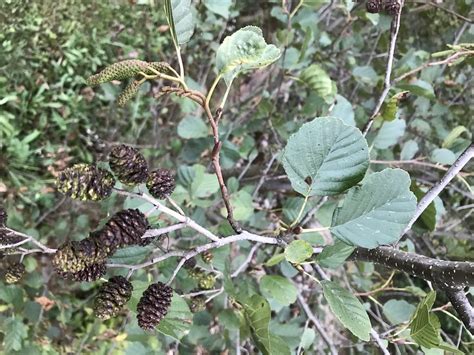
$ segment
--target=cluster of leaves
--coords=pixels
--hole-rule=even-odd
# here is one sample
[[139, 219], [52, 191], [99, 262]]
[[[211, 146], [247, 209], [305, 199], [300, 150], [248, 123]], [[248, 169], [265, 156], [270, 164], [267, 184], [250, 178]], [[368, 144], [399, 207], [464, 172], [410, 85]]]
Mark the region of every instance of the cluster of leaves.
[[[199, 259], [197, 267], [219, 276], [206, 308], [192, 316], [185, 298], [174, 294], [169, 312], [158, 327], [159, 337], [142, 333], [133, 317], [94, 323], [90, 295], [97, 284], [66, 284], [48, 277], [47, 265], [32, 257], [25, 257], [27, 276], [22, 286], [0, 286], [5, 350], [44, 353], [79, 351], [103, 352], [111, 350], [146, 353], [176, 346], [182, 353], [207, 349], [210, 353], [236, 347], [236, 342], [251, 339], [261, 352], [283, 354], [302, 349], [313, 352], [324, 343], [296, 305], [301, 283], [315, 289], [307, 301], [324, 324], [333, 324], [334, 316], [357, 337], [367, 341], [372, 324], [365, 309], [376, 309], [399, 337], [417, 342], [427, 352], [436, 347], [452, 350], [440, 338], [440, 322], [433, 312], [434, 294], [425, 295], [423, 283], [398, 274], [392, 288], [402, 293], [404, 299], [378, 296], [376, 303], [362, 302], [338, 282], [320, 281], [320, 287], [300, 271], [310, 261], [330, 269], [360, 292], [369, 292], [390, 278], [384, 270], [375, 274], [373, 264], [361, 263], [340, 267], [355, 246], [373, 247], [397, 241], [414, 208], [415, 198], [409, 189], [419, 198], [441, 173], [414, 170], [410, 176], [399, 169], [380, 169], [368, 160], [408, 160], [425, 155], [433, 163], [450, 164], [471, 140], [468, 91], [470, 60], [448, 67], [432, 66], [397, 83], [367, 142], [355, 127], [367, 122], [382, 85], [386, 61], [369, 53], [384, 53], [389, 37], [390, 16], [366, 13], [364, 7], [349, 1], [337, 1], [337, 6], [328, 9], [329, 0], [303, 1], [297, 12], [285, 12], [280, 1], [269, 1], [256, 8], [254, 1], [205, 0], [196, 9], [189, 0], [168, 1], [168, 25], [172, 27], [172, 45], [184, 52], [188, 86], [204, 91], [216, 57], [216, 75], [225, 79], [225, 88], [215, 87], [228, 102], [221, 128], [223, 143], [221, 158], [237, 219], [248, 229], [259, 231], [294, 225], [319, 202], [315, 196], [330, 196], [314, 218], [338, 240], [314, 259], [313, 246], [327, 246], [327, 233], [316, 231], [299, 235], [287, 248], [260, 247], [247, 272], [231, 277], [253, 248], [246, 242], [215, 249], [211, 264]], [[171, 97], [150, 105], [146, 92], [159, 90], [152, 82], [144, 84], [136, 99], [123, 110], [116, 110], [113, 102], [121, 89], [110, 83], [93, 92], [99, 99], [86, 104], [82, 77], [106, 65], [136, 54], [150, 62], [165, 60], [153, 56], [166, 42], [155, 30], [167, 21], [151, 6], [86, 5], [71, 0], [57, 12], [57, 27], [44, 32], [65, 39], [60, 49], [46, 42], [44, 52], [31, 45], [32, 22], [46, 27], [44, 8], [38, 4], [25, 8], [8, 1], [15, 30], [0, 31], [8, 57], [1, 73], [6, 83], [3, 121], [0, 166], [7, 156], [5, 184], [9, 189], [26, 185], [33, 192], [39, 191], [45, 176], [33, 169], [34, 180], [25, 175], [25, 164], [38, 169], [58, 159], [43, 152], [54, 152], [65, 139], [70, 150], [66, 155], [89, 161], [98, 154], [84, 148], [75, 132], [94, 127], [105, 138], [160, 143], [145, 154], [177, 170], [177, 187], [172, 197], [197, 221], [220, 235], [233, 234], [221, 216], [218, 180], [205, 166], [212, 140], [207, 125], [192, 102]], [[429, 61], [431, 53], [443, 51], [463, 24], [445, 12], [433, 12], [404, 13], [394, 76], [401, 75]], [[37, 227], [35, 220], [53, 204], [52, 196], [24, 221], [14, 212], [11, 224], [34, 235], [70, 237], [77, 241], [98, 218], [75, 204], [76, 213], [55, 214]], [[456, 209], [470, 199], [468, 195], [448, 192], [423, 217], [415, 230], [425, 234], [451, 218], [461, 220], [450, 230], [472, 230]], [[178, 261], [171, 259], [159, 264], [158, 270], [135, 272], [130, 307], [133, 313], [140, 297], [153, 279], [168, 280]], [[472, 246], [450, 237], [448, 230], [432, 241], [447, 248], [437, 252], [465, 260]], [[131, 247], [118, 251], [109, 262], [133, 264], [149, 258], [150, 248]], [[176, 232], [172, 247], [186, 250], [206, 241], [188, 229]], [[200, 287], [191, 270], [181, 270], [174, 283], [184, 295]], [[284, 51], [275, 67], [242, 80], [237, 75], [241, 70], [260, 67], [276, 60], [278, 47]], [[263, 166], [277, 151], [282, 164], [265, 172], [268, 186], [257, 188]], [[46, 87], [23, 74], [28, 67], [50, 70]], [[153, 206], [138, 199], [127, 198], [122, 207], [150, 211]], [[459, 324], [441, 314], [444, 331], [457, 337]], [[457, 0], [449, 4], [454, 12], [467, 13], [470, 0]], [[117, 202], [115, 196], [100, 204], [102, 218]], [[260, 21], [266, 19], [263, 34], [277, 47], [266, 44], [260, 29], [245, 26]], [[45, 198], [17, 189], [28, 204]], [[285, 171], [293, 189], [275, 184]], [[179, 27], [169, 16], [184, 9]], [[83, 36], [81, 29], [95, 27], [94, 38]], [[463, 32], [460, 42], [472, 42], [472, 32]], [[462, 192], [469, 183], [464, 180], [452, 187]], [[55, 60], [45, 55], [51, 47], [59, 52]], [[145, 15], [153, 18], [145, 27], [137, 24]], [[255, 56], [240, 46], [251, 41]], [[339, 341], [342, 346], [357, 342], [356, 337]], [[414, 251], [414, 242], [407, 240], [401, 246]], [[349, 19], [350, 23], [327, 21], [327, 15], [335, 19]], [[82, 22], [86, 11], [91, 11], [90, 24]], [[339, 331], [331, 330], [331, 339], [339, 339]], [[158, 212], [152, 212], [151, 219], [164, 217]], [[23, 36], [15, 46], [12, 35]], [[31, 80], [27, 89], [17, 87]], [[198, 22], [195, 30], [190, 17]], [[17, 157], [23, 151], [25, 161]], [[58, 218], [70, 214], [70, 220]], [[190, 36], [198, 29], [200, 36]], [[111, 138], [109, 131], [119, 131]]]

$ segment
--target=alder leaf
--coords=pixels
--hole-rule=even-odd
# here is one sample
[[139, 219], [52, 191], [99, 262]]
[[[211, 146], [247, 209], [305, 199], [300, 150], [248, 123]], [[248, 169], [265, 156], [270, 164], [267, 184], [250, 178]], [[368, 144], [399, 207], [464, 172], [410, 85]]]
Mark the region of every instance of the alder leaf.
[[171, 35], [173, 40], [176, 45], [180, 45], [185, 43], [189, 41], [193, 34], [195, 25], [195, 22], [193, 18], [191, 7], [191, 0], [165, 0], [165, 12], [170, 28]]
[[400, 238], [403, 230], [415, 213], [417, 201], [415, 196], [410, 190], [411, 181], [408, 173], [400, 169], [386, 169], [380, 172], [369, 175], [362, 185], [354, 188], [349, 191], [342, 205], [334, 211], [331, 232], [334, 236], [347, 244], [368, 248], [374, 248], [380, 245], [392, 244]]
[[358, 299], [351, 293], [334, 282], [323, 280], [321, 283], [324, 295], [332, 311], [342, 324], [354, 335], [363, 340], [368, 341], [370, 338], [371, 325], [370, 320], [364, 307]]
[[302, 72], [300, 76], [300, 80], [304, 82], [308, 87], [312, 91], [328, 103], [333, 102], [336, 94], [337, 90], [330, 77], [323, 68], [316, 64], [312, 64], [304, 70]]
[[280, 56], [280, 50], [274, 45], [266, 43], [261, 29], [255, 26], [246, 26], [224, 39], [223, 43], [218, 48], [216, 56], [216, 64], [219, 75], [223, 76], [227, 85], [230, 85], [234, 78], [241, 72], [264, 67], [276, 61]]
[[283, 160], [283, 166], [294, 190], [306, 196], [320, 195], [322, 196], [339, 194], [358, 183], [364, 176], [369, 164], [368, 146], [360, 131], [356, 128], [344, 124], [342, 120], [332, 117], [321, 117], [303, 125], [295, 134], [290, 137], [284, 151]]

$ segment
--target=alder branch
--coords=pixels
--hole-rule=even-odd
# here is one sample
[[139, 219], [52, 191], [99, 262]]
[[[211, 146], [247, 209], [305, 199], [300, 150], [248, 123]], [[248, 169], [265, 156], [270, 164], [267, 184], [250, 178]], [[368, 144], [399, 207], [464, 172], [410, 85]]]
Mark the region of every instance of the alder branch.
[[471, 306], [467, 297], [463, 290], [446, 290], [446, 294], [451, 303], [453, 307], [456, 311], [469, 332], [474, 335], [474, 311], [472, 306]]
[[416, 211], [413, 217], [403, 232], [402, 235], [406, 234], [412, 227], [416, 221], [430, 204], [441, 192], [457, 174], [459, 174], [466, 164], [471, 160], [474, 155], [474, 143], [471, 144], [456, 160], [439, 182], [434, 185], [423, 197], [417, 204]]
[[397, 39], [400, 27], [401, 15], [402, 10], [404, 5], [404, 0], [400, 0], [400, 9], [394, 17], [391, 24], [390, 35], [390, 43], [388, 53], [383, 90], [378, 100], [371, 116], [369, 120], [366, 124], [362, 131], [364, 136], [368, 133], [373, 124], [375, 118], [379, 113], [386, 98], [391, 88], [391, 77], [393, 66], [396, 44]]

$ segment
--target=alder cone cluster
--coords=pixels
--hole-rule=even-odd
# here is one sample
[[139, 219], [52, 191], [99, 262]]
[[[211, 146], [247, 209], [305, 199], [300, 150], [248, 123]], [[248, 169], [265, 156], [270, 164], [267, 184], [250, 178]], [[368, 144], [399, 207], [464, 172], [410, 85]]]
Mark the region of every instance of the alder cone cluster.
[[25, 273], [26, 272], [25, 267], [22, 263], [14, 263], [16, 264], [11, 264], [7, 269], [5, 275], [5, 282], [8, 284], [13, 284], [19, 282], [23, 277]]
[[106, 170], [97, 167], [93, 165], [83, 164], [77, 164], [60, 172], [56, 180], [56, 186], [58, 191], [74, 199], [96, 201], [104, 199], [110, 195], [115, 184], [115, 179], [111, 173]]
[[112, 254], [119, 248], [132, 245], [146, 245], [150, 243], [152, 238], [141, 239], [149, 227], [148, 221], [145, 215], [137, 209], [127, 209], [114, 214], [101, 230], [92, 233], [92, 238], [96, 240], [108, 254]]
[[196, 296], [191, 299], [190, 305], [190, 309], [192, 313], [195, 313], [203, 311], [206, 309], [206, 302], [205, 304], [206, 298], [202, 296]]
[[171, 171], [167, 169], [157, 169], [159, 170], [152, 171], [149, 175], [146, 185], [149, 191], [152, 196], [158, 199], [164, 199], [170, 195], [175, 190], [176, 184], [174, 177]]
[[91, 282], [97, 280], [106, 274], [107, 269], [105, 263], [101, 263], [99, 264], [94, 264], [87, 266], [83, 269], [77, 272], [72, 273], [70, 272], [65, 272], [61, 270], [57, 269], [56, 271], [58, 275], [67, 280], [79, 282]]
[[[0, 227], [0, 245], [9, 245], [18, 243], [24, 239], [12, 233], [11, 233], [6, 229], [2, 227]], [[10, 254], [17, 251], [17, 249], [15, 248], [8, 248], [6, 249], [2, 249], [0, 250], [1, 254], [9, 255]]]
[[173, 292], [172, 288], [160, 282], [150, 285], [144, 292], [137, 306], [137, 311], [138, 325], [145, 330], [153, 330], [166, 315], [171, 304], [171, 300]]
[[94, 312], [97, 317], [103, 320], [106, 320], [113, 317], [116, 317], [123, 307], [130, 299], [132, 294], [133, 288], [132, 284], [125, 278], [121, 276], [115, 276], [101, 286], [94, 302]]
[[104, 263], [108, 255], [108, 254], [100, 244], [92, 238], [87, 238], [80, 241], [73, 241], [67, 242], [60, 246], [54, 255], [52, 261], [53, 265], [60, 276], [64, 273], [76, 273], [82, 271], [88, 267], [96, 264], [100, 264]]
[[123, 144], [114, 147], [109, 156], [109, 163], [112, 170], [120, 182], [129, 185], [134, 185], [144, 183], [148, 177], [148, 165], [143, 155], [136, 149], [130, 146], [124, 145]]

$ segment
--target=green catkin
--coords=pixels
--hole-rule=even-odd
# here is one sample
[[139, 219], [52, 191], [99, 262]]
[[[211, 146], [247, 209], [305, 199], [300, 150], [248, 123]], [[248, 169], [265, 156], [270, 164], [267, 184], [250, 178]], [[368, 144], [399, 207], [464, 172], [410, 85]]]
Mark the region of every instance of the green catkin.
[[141, 81], [137, 80], [133, 80], [128, 84], [118, 97], [116, 101], [119, 107], [123, 107], [137, 94], [141, 84]]

